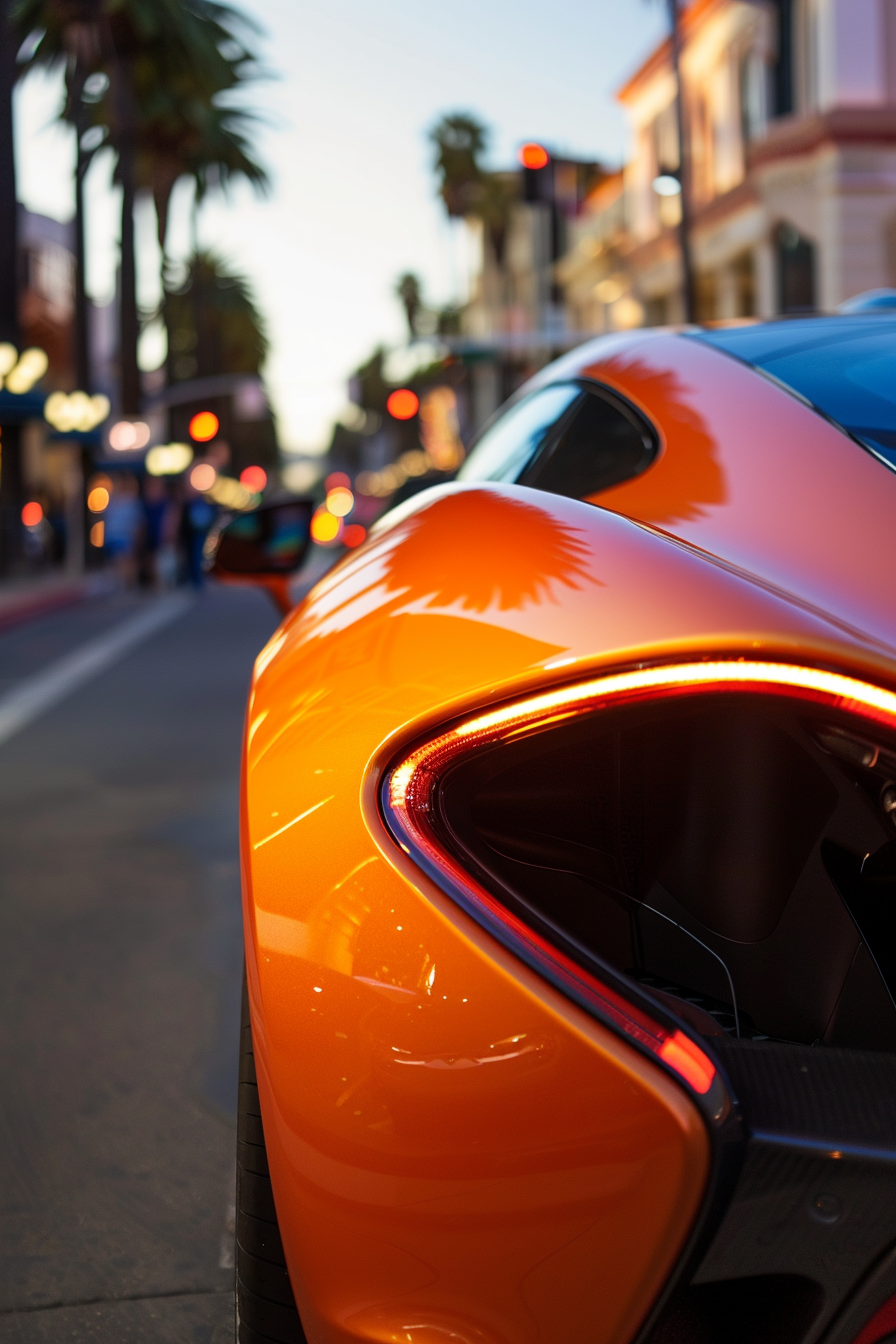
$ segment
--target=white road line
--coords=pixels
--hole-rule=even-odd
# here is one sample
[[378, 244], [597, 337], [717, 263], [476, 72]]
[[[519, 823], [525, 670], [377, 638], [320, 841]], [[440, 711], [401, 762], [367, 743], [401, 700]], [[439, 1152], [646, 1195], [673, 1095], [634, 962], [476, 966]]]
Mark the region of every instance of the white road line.
[[158, 599], [152, 605], [34, 675], [0, 698], [0, 743], [4, 742], [93, 677], [107, 668], [138, 644], [185, 612], [193, 603], [191, 595], [178, 593]]

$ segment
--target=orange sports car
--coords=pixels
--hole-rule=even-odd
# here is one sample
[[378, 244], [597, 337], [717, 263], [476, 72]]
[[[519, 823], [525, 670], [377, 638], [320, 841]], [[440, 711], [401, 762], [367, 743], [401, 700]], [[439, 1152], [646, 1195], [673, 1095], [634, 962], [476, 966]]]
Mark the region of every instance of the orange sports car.
[[[246, 722], [242, 824], [247, 982], [239, 1105], [238, 1312], [240, 1344], [815, 1344], [876, 1344], [896, 1332], [896, 319], [863, 314], [704, 330], [640, 332], [597, 339], [539, 373], [488, 426], [454, 481], [398, 506], [290, 614], [257, 660]], [[240, 518], [222, 535], [217, 572], [280, 585], [301, 554], [308, 510], [296, 503]]]

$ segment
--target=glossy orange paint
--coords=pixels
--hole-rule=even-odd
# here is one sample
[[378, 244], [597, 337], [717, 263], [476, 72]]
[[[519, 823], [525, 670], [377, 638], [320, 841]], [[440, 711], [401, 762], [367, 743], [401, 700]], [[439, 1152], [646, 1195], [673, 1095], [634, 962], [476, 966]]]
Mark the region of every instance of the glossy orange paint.
[[[659, 429], [663, 445], [658, 460], [642, 476], [594, 496], [595, 503], [664, 529], [842, 622], [893, 647], [896, 642], [896, 604], [892, 601], [891, 542], [896, 506], [896, 474], [795, 396], [732, 357], [679, 333], [647, 332], [592, 342], [563, 360], [564, 373], [594, 377], [628, 396]], [[545, 371], [535, 383], [557, 375]]]
[[399, 747], [450, 718], [527, 690], [663, 657], [775, 656], [855, 672], [886, 685], [896, 676], [892, 650], [616, 514], [519, 487], [466, 487], [433, 492], [347, 559], [311, 593], [259, 656], [247, 720], [243, 817], [244, 895], [250, 999], [265, 1130], [284, 1245], [302, 1319], [311, 1344], [353, 1340], [514, 1344], [561, 1338], [568, 1344], [621, 1344], [631, 1338], [667, 1277], [692, 1226], [707, 1179], [708, 1138], [693, 1103], [666, 1075], [536, 977], [467, 918], [388, 838], [375, 806], [378, 780]]

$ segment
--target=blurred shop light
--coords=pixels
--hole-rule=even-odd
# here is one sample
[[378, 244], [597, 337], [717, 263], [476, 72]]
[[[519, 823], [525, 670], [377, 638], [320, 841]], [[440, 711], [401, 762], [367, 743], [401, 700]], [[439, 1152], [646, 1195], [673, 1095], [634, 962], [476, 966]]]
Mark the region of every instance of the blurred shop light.
[[132, 451], [142, 449], [149, 442], [150, 434], [150, 427], [144, 422], [123, 420], [114, 424], [109, 430], [109, 443], [111, 448], [116, 451]]
[[[28, 392], [46, 372], [49, 362], [47, 355], [41, 348], [31, 347], [21, 353], [5, 375], [4, 382], [6, 389], [12, 393], [20, 395]], [[0, 348], [4, 353], [3, 362], [9, 362], [11, 350], [15, 355], [15, 347], [7, 344]]]
[[410, 420], [417, 413], [420, 403], [416, 394], [411, 389], [403, 388], [392, 392], [387, 400], [386, 406], [387, 410], [392, 417], [400, 421]]
[[351, 484], [351, 479], [346, 473], [338, 471], [329, 474], [326, 478], [324, 483], [326, 493], [340, 487], [350, 488]]
[[535, 142], [528, 142], [521, 147], [518, 153], [519, 161], [523, 167], [532, 170], [538, 170], [546, 167], [550, 160], [550, 156], [545, 147]]
[[221, 475], [217, 475], [215, 480], [211, 486], [205, 490], [207, 497], [224, 508], [242, 511], [246, 511], [255, 507], [259, 501], [260, 497], [258, 493], [251, 490], [234, 478]]
[[202, 411], [195, 414], [189, 422], [189, 434], [195, 441], [204, 443], [213, 439], [218, 432], [220, 423], [218, 418], [212, 411]]
[[299, 495], [311, 490], [319, 479], [321, 470], [320, 465], [307, 460], [288, 463], [282, 470], [281, 475], [283, 483], [288, 490]]
[[376, 498], [386, 498], [401, 486], [407, 478], [408, 474], [399, 462], [388, 465], [379, 471], [360, 473], [356, 481], [356, 486], [359, 492]]
[[425, 393], [420, 409], [420, 435], [423, 446], [432, 465], [441, 471], [451, 471], [459, 466], [464, 457], [464, 450], [460, 437], [457, 410], [457, 398], [453, 389], [447, 386], [438, 386]]
[[611, 308], [611, 317], [613, 328], [617, 330], [629, 330], [639, 326], [644, 318], [644, 309], [640, 302], [628, 294], [619, 299]]
[[326, 496], [326, 506], [329, 512], [338, 518], [344, 518], [350, 513], [354, 505], [354, 497], [351, 491], [342, 485], [329, 490]]
[[99, 485], [93, 487], [90, 491], [87, 497], [87, 506], [90, 511], [96, 513], [102, 513], [107, 507], [110, 500], [110, 492], [105, 486]]
[[323, 545], [332, 545], [337, 541], [343, 526], [341, 520], [331, 513], [324, 504], [315, 511], [311, 521], [311, 537], [317, 543]]
[[173, 442], [165, 445], [158, 445], [150, 449], [145, 458], [145, 466], [147, 473], [153, 476], [176, 475], [181, 473], [189, 466], [193, 459], [193, 451], [191, 447], [184, 443]]
[[103, 547], [104, 543], [104, 521], [98, 521], [91, 526], [89, 536], [91, 545], [97, 548]]
[[109, 399], [100, 393], [91, 397], [84, 391], [76, 391], [69, 394], [62, 392], [54, 392], [48, 397], [44, 409], [45, 418], [52, 427], [63, 433], [74, 432], [88, 432], [94, 429], [108, 417], [111, 408]]
[[625, 291], [624, 281], [615, 277], [608, 277], [598, 282], [594, 288], [595, 297], [602, 303], [611, 304], [617, 301]]
[[24, 505], [21, 511], [21, 521], [25, 526], [30, 528], [37, 527], [42, 521], [44, 516], [43, 509], [39, 502], [35, 501], [30, 501]]
[[255, 465], [249, 465], [239, 474], [239, 483], [252, 493], [261, 493], [267, 485], [267, 474], [262, 467]]
[[361, 524], [353, 523], [344, 527], [341, 538], [342, 543], [347, 547], [351, 549], [355, 548], [363, 543], [366, 538], [367, 533], [365, 528]]
[[18, 352], [15, 346], [7, 342], [4, 342], [0, 344], [0, 379], [5, 378], [8, 373], [13, 369], [18, 359]]
[[214, 485], [217, 478], [217, 472], [211, 464], [206, 462], [199, 462], [191, 471], [189, 481], [194, 490], [200, 493], [207, 493]]
[[679, 195], [681, 192], [681, 184], [678, 178], [670, 174], [661, 174], [652, 180], [652, 188], [655, 193], [663, 197], [670, 197]]
[[401, 455], [398, 461], [398, 465], [405, 473], [407, 477], [418, 477], [424, 475], [433, 465], [426, 452], [419, 450], [411, 450]]

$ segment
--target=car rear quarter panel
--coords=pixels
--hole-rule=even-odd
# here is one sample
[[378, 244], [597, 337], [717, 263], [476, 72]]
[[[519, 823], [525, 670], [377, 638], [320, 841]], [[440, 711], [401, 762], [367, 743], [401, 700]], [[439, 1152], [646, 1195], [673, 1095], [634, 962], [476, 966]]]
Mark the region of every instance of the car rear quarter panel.
[[490, 704], [513, 692], [649, 659], [727, 653], [803, 658], [884, 675], [876, 650], [669, 541], [609, 512], [516, 487], [455, 487], [423, 497], [414, 512], [342, 564], [290, 617], [258, 659], [247, 721], [244, 766], [243, 847], [248, 979], [264, 1124], [281, 1228], [302, 1319], [312, 1344], [357, 1340], [620, 1343], [631, 1338], [674, 1265], [696, 1216], [708, 1175], [708, 1139], [693, 1103], [665, 1074], [533, 975], [445, 898], [386, 836], [373, 803], [376, 779], [396, 747], [461, 710]]
[[795, 396], [737, 359], [682, 334], [650, 331], [594, 342], [539, 376], [535, 383], [573, 372], [606, 383], [636, 403], [660, 432], [661, 453], [644, 475], [594, 496], [595, 503], [665, 530], [742, 568], [893, 649], [896, 645], [896, 607], [892, 595], [891, 554], [896, 502], [896, 473]]

